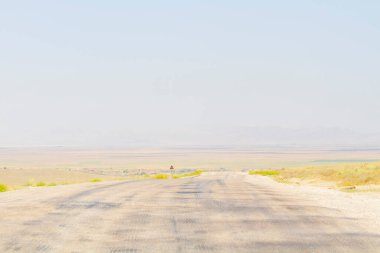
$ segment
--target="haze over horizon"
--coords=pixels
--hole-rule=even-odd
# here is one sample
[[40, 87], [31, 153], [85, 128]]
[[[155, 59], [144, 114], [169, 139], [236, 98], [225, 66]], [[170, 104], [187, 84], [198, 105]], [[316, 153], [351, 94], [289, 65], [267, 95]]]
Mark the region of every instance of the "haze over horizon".
[[378, 13], [380, 1], [238, 1], [228, 2], [194, 1], [190, 2], [152, 1], [127, 2], [123, 1], [58, 1], [14, 1], [0, 3], [1, 38], [0, 43], [0, 147], [15, 146], [62, 146], [142, 145], [224, 145], [285, 144], [334, 145], [380, 145], [380, 75], [380, 17]]

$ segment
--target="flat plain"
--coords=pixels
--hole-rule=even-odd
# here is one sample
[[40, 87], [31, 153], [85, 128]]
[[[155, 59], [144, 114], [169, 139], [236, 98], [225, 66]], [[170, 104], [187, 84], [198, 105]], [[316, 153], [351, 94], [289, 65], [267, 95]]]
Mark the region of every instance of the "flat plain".
[[[301, 166], [306, 164], [343, 162], [348, 159], [363, 162], [376, 160], [379, 151], [294, 151], [200, 150], [134, 150], [86, 151], [53, 149], [51, 150], [24, 151], [6, 150], [1, 152], [1, 165], [0, 184], [13, 170], [21, 174], [26, 171], [36, 172], [33, 176], [46, 176], [44, 172], [51, 171], [50, 180], [62, 173], [74, 179], [86, 175], [83, 180], [100, 177], [108, 181], [46, 187], [27, 187], [0, 193], [0, 252], [204, 252], [380, 252], [380, 234], [379, 229], [380, 197], [378, 193], [349, 193], [319, 187], [278, 183], [267, 177], [248, 175], [248, 170], [259, 168], [281, 168], [286, 165]], [[139, 173], [156, 173], [167, 172], [172, 163], [178, 171], [196, 168], [209, 170], [199, 176], [176, 179], [155, 180], [151, 179], [138, 180], [128, 179], [128, 175]], [[125, 175], [127, 180], [111, 181], [112, 177]]]

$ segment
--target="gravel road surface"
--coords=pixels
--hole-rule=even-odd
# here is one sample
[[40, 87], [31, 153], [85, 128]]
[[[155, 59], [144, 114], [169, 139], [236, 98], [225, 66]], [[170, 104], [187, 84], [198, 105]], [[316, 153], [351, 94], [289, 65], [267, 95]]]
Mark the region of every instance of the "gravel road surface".
[[[370, 226], [371, 221], [359, 216], [348, 215], [346, 210], [321, 204], [318, 200], [321, 196], [303, 194], [290, 190], [291, 186], [282, 185], [268, 180], [233, 172], [205, 173], [199, 177], [171, 180], [118, 181], [51, 187], [32, 188], [15, 191], [0, 193], [0, 252], [103, 252], [116, 253], [149, 252], [282, 252], [325, 252], [380, 252], [380, 231]], [[341, 196], [325, 194], [325, 198]]]

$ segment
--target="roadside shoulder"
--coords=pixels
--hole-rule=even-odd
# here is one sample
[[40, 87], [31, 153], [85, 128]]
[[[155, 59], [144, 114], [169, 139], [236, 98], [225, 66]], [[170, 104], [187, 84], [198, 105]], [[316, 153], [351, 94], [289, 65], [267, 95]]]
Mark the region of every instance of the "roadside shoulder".
[[308, 199], [313, 201], [324, 207], [337, 209], [349, 217], [366, 220], [370, 226], [375, 226], [378, 228], [380, 224], [380, 194], [376, 193], [349, 193], [331, 189], [314, 186], [289, 184], [285, 184], [277, 182], [270, 177], [246, 175], [245, 178], [245, 182], [262, 187], [266, 187], [281, 192], [287, 192], [293, 195]]

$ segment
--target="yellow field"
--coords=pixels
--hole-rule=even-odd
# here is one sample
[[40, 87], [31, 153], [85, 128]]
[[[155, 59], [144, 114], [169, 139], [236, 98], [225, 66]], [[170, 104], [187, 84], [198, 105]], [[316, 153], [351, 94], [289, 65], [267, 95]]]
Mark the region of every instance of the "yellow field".
[[305, 182], [329, 182], [337, 186], [342, 187], [374, 185], [380, 185], [380, 162], [373, 162], [371, 163], [364, 163], [346, 164], [322, 166], [314, 166], [294, 168], [285, 168], [277, 170], [252, 171], [248, 174], [257, 175], [270, 176], [279, 181], [286, 182], [295, 182], [298, 180]]

